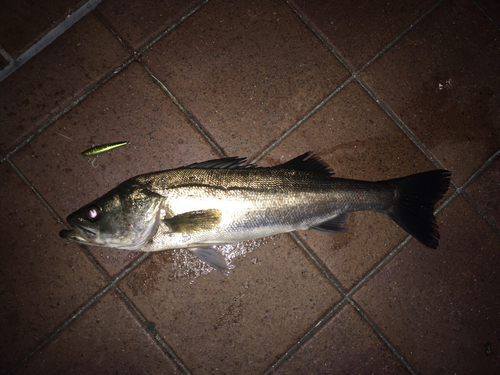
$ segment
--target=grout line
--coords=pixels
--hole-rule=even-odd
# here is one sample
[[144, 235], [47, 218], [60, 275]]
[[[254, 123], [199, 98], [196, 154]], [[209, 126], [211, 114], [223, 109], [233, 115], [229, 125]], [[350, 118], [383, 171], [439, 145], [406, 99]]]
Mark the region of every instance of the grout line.
[[363, 277], [362, 277], [360, 281], [346, 293], [346, 298], [350, 298], [352, 294], [356, 292], [364, 283], [370, 279], [377, 273], [391, 260], [397, 255], [412, 238], [409, 234], [402, 242], [398, 245], [378, 263]]
[[308, 113], [301, 119], [285, 132], [269, 146], [260, 154], [252, 160], [252, 164], [257, 162], [261, 159], [274, 148], [286, 138], [316, 112], [322, 107], [334, 96], [355, 78], [351, 76], [345, 81], [324, 99], [317, 105]]
[[465, 190], [475, 181], [477, 177], [487, 169], [493, 162], [496, 157], [500, 157], [500, 150], [499, 150], [493, 154], [477, 171], [473, 173], [465, 183], [458, 189], [462, 195], [466, 200], [478, 213], [489, 225], [496, 233], [500, 235], [500, 230], [494, 222], [485, 214], [481, 208], [477, 206], [476, 202], [473, 199]]
[[274, 363], [272, 364], [264, 374], [264, 375], [268, 375], [272, 373], [278, 367], [288, 358], [292, 356], [295, 351], [312, 335], [322, 327], [344, 304], [347, 299], [344, 297], [330, 310], [320, 319], [290, 348]]
[[99, 20], [113, 35], [127, 50], [127, 51], [135, 57], [136, 55], [132, 48], [118, 33], [111, 25], [107, 19], [101, 13], [98, 9], [95, 9], [94, 12], [96, 16]]
[[9, 63], [4, 69], [0, 70], [0, 83], [25, 63], [49, 45], [72, 26], [96, 7], [102, 0], [89, 0], [82, 6], [71, 14], [65, 17], [62, 21], [49, 31], [39, 40], [18, 57], [9, 62]]
[[142, 314], [123, 292], [115, 285], [114, 286], [115, 290], [133, 312], [144, 327], [144, 329], [150, 333], [163, 348], [174, 361], [183, 371], [185, 374], [190, 375], [191, 373], [180, 359], [170, 347], [166, 343], [162, 338], [155, 328], [155, 323], [146, 319]]
[[131, 57], [123, 63], [116, 68], [110, 73], [100, 81], [86, 91], [61, 110], [55, 115], [38, 128], [21, 142], [12, 150], [1, 159], [0, 163], [2, 163], [13, 155], [26, 145], [59, 119], [94, 92], [100, 87], [116, 75], [122, 70], [128, 66], [135, 58]]
[[302, 249], [309, 257], [313, 262], [316, 266], [326, 277], [338, 290], [342, 295], [343, 297], [347, 296], [345, 291], [340, 284], [327, 269], [318, 259], [296, 234], [295, 232], [289, 232], [289, 234], [293, 239]]
[[166, 30], [161, 33], [150, 42], [138, 50], [137, 53], [139, 55], [143, 54], [148, 49], [159, 41], [172, 31], [172, 30], [176, 28], [188, 18], [199, 10], [206, 4], [207, 4], [209, 0], [204, 0], [204, 1], [192, 10], [187, 14], [181, 18], [178, 22], [171, 26]]
[[476, 178], [490, 166], [495, 158], [500, 156], [500, 150], [498, 150], [482, 165], [475, 171], [461, 187], [457, 189], [460, 192], [462, 192], [469, 187]]
[[326, 42], [322, 36], [317, 33], [294, 7], [287, 0], [287, 4], [308, 27], [327, 47], [336, 57], [339, 61], [351, 74], [349, 78], [322, 101], [300, 120], [283, 134], [252, 161], [251, 163], [256, 163], [280, 143], [310, 117], [336, 94], [352, 81], [356, 80], [384, 111], [403, 131], [435, 165], [439, 165], [429, 153], [422, 150], [423, 146], [419, 147], [418, 143], [415, 143], [416, 139], [407, 129], [402, 127], [393, 115], [387, 111], [372, 91], [368, 89], [365, 85], [357, 76], [360, 73], [387, 51], [391, 48], [422, 20], [445, 0], [439, 0], [419, 18], [393, 40], [383, 48], [361, 68], [354, 73], [349, 66], [332, 48], [329, 43]]
[[[50, 205], [35, 188], [9, 158], [8, 162], [18, 175], [18, 176], [32, 191], [38, 199], [45, 207], [54, 218], [66, 229], [68, 229], [68, 227], [65, 222], [64, 222]], [[109, 274], [105, 271], [91, 254], [85, 246], [78, 244], [84, 253], [94, 265], [102, 274], [108, 281], [111, 281]]]
[[[28, 180], [24, 175], [10, 159], [7, 161], [15, 171], [20, 179], [29, 187], [38, 199], [45, 207], [49, 212], [65, 229], [69, 228], [64, 221], [55, 211], [36, 189]], [[80, 244], [79, 245], [84, 253], [94, 265], [108, 281], [111, 281], [109, 274], [105, 271], [97, 261], [90, 253], [86, 247]]]
[[17, 174], [20, 179], [24, 182], [41, 202], [53, 217], [66, 229], [68, 229], [68, 228], [64, 222], [53, 209], [49, 204], [35, 188], [28, 180], [24, 175], [10, 159], [8, 159], [7, 162], [14, 170]]
[[387, 106], [375, 95], [373, 91], [366, 86], [365, 83], [358, 78], [355, 79], [361, 86], [383, 111], [398, 127], [407, 137], [427, 158], [433, 165], [439, 169], [445, 169], [434, 157], [427, 149], [406, 126], [402, 124], [402, 123], [391, 110], [389, 110]]
[[472, 198], [466, 193], [464, 192], [462, 195], [472, 208], [476, 210], [476, 211], [486, 222], [500, 237], [500, 228], [498, 228], [496, 224], [485, 214], [483, 212], [476, 204]]
[[123, 271], [115, 277], [112, 281], [113, 285], [119, 282], [120, 281], [132, 271], [141, 263], [147, 258], [149, 257], [151, 253], [150, 252], [146, 252], [138, 258], [129, 266]]
[[[392, 259], [408, 244], [413, 237], [409, 235], [398, 245], [388, 254], [375, 266], [353, 287], [346, 293], [346, 298], [350, 298], [356, 291], [362, 287], [364, 283], [370, 279], [377, 273]], [[441, 212], [452, 202], [457, 198], [460, 193], [456, 191], [447, 199], [434, 211], [434, 215], [436, 216]]]
[[379, 337], [389, 348], [392, 352], [403, 364], [407, 368], [411, 374], [415, 375], [416, 373], [411, 367], [404, 357], [400, 354], [392, 343], [385, 337], [380, 330], [375, 324], [361, 308], [353, 301], [347, 297], [346, 299], [357, 311], [365, 320], [369, 324], [372, 329]]
[[58, 327], [44, 340], [33, 350], [19, 362], [10, 371], [12, 373], [19, 369], [25, 363], [33, 356], [37, 353], [44, 347], [56, 338], [59, 334], [88, 309], [110, 290], [114, 283], [110, 283], [98, 292], [87, 302], [81, 307], [68, 319]]
[[212, 138], [208, 134], [196, 121], [192, 115], [181, 105], [175, 97], [161, 81], [149, 68], [143, 61], [139, 59], [139, 61], [151, 77], [169, 97], [173, 102], [181, 111], [198, 131], [216, 151], [221, 157], [226, 157], [225, 153], [222, 150]]
[[286, 0], [287, 4], [291, 9], [301, 20], [309, 29], [326, 47], [339, 61], [349, 72], [352, 76], [354, 70], [350, 66], [340, 55], [334, 48], [333, 44], [330, 44], [316, 29], [311, 26], [311, 21], [308, 17], [301, 13], [302, 11], [294, 6], [294, 5], [290, 3], [290, 0]]
[[[33, 350], [18, 363], [10, 372], [14, 372], [17, 370], [34, 355], [53, 340], [76, 319], [86, 311], [90, 307], [99, 300], [112, 288], [116, 288], [116, 283], [129, 273], [136, 267], [146, 258], [148, 257], [150, 253], [146, 253], [139, 258], [130, 266], [118, 276], [113, 281], [104, 269], [94, 260], [98, 267], [102, 271], [109, 282], [104, 288], [93, 296], [81, 307], [54, 331]], [[89, 253], [89, 257], [93, 258]]]
[[485, 16], [490, 20], [497, 29], [500, 29], [500, 19], [494, 16], [487, 6], [484, 5], [482, 1], [472, 0], [472, 1], [475, 5], [483, 14]]
[[419, 23], [438, 7], [444, 0], [439, 0], [433, 5], [423, 14], [406, 29], [402, 32], [394, 39], [384, 47], [373, 57], [363, 66], [357, 71], [353, 74], [356, 76], [364, 70], [386, 52], [391, 48], [405, 36]]

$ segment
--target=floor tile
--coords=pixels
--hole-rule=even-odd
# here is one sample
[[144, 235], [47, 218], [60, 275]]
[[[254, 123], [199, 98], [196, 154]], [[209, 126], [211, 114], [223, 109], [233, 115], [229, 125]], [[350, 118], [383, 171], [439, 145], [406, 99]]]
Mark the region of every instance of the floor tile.
[[92, 85], [102, 79], [115, 67], [125, 60], [128, 55], [125, 49], [102, 24], [92, 12], [83, 18], [49, 46], [25, 64], [0, 84], [0, 100], [2, 107], [0, 114], [0, 135], [0, 155], [2, 156], [33, 132]]
[[25, 374], [55, 373], [62, 374], [105, 374], [109, 373], [132, 374], [181, 374], [182, 372], [157, 343], [145, 330], [119, 297], [112, 290], [87, 310], [63, 332], [59, 335], [25, 364], [18, 373]]
[[[259, 164], [266, 165], [277, 165], [307, 151], [312, 151], [330, 165], [338, 177], [373, 181], [399, 177], [435, 168], [385, 114], [358, 84], [352, 82], [336, 95], [288, 137], [268, 154]], [[300, 232], [300, 235], [347, 290], [353, 287], [362, 277], [408, 235], [383, 214], [371, 212], [359, 212], [351, 214], [347, 225], [348, 232], [336, 235], [321, 234], [316, 232]]]
[[368, 324], [356, 311], [350, 304], [346, 304], [321, 328], [311, 337], [295, 353], [279, 366], [273, 374], [376, 374], [407, 374], [408, 371], [400, 360], [393, 354], [389, 348], [375, 333]]
[[426, 374], [435, 373], [471, 373], [494, 374], [500, 371], [500, 293], [498, 289], [500, 260], [498, 252], [500, 248], [500, 238], [478, 214], [461, 197], [451, 203], [440, 215], [441, 245], [437, 250], [426, 249], [414, 242], [410, 243], [388, 264], [354, 295], [355, 300], [407, 360], [412, 368], [418, 373]]
[[2, 214], [0, 218], [0, 240], [2, 255], [2, 271], [0, 277], [0, 328], [2, 335], [0, 342], [0, 372], [5, 373], [34, 349], [93, 295], [105, 285], [106, 280], [77, 245], [61, 243], [58, 232], [62, 227], [8, 164], [4, 163], [0, 167], [0, 210]]
[[500, 228], [500, 196], [499, 192], [500, 178], [500, 157], [498, 154], [490, 165], [481, 173], [471, 185], [467, 187], [466, 191], [468, 195], [489, 221], [495, 225], [498, 231]]
[[[14, 156], [12, 160], [49, 203], [61, 218], [66, 218], [69, 214], [110, 190], [125, 180], [139, 174], [177, 167], [198, 161], [216, 158], [216, 154], [160, 88], [153, 81], [140, 64], [135, 62], [100, 88], [76, 107], [66, 114]], [[124, 250], [113, 250], [95, 247], [88, 248], [100, 264], [112, 275], [116, 275], [139, 254]], [[101, 155], [95, 160], [79, 154], [92, 145], [126, 140], [132, 144]]]
[[354, 71], [358, 70], [428, 10], [436, 1], [430, 0], [416, 2], [405, 0], [406, 1], [388, 2], [383, 0], [371, 1], [357, 1], [353, 2], [322, 0], [313, 2], [305, 0], [291, 0], [291, 4], [302, 15], [304, 19], [338, 54], [350, 67]]
[[75, 11], [81, 3], [81, 0], [57, 0], [53, 1], [8, 1], [2, 2], [2, 15], [0, 25], [0, 45], [13, 57], [17, 57], [68, 15]]
[[150, 322], [154, 322], [159, 333], [193, 374], [222, 373], [262, 373], [286, 351], [340, 299], [340, 295], [332, 285], [304, 254], [287, 234], [270, 238], [260, 247], [243, 257], [235, 259], [236, 268], [232, 270], [229, 276], [215, 272], [197, 276], [189, 275], [179, 278], [174, 277], [177, 265], [172, 261], [173, 253], [168, 251], [152, 254], [118, 285]]
[[344, 81], [348, 76], [348, 72], [286, 4], [266, 1], [242, 2], [228, 2], [212, 0], [143, 55], [144, 60], [225, 152], [229, 156], [255, 156], [306, 114]]
[[122, 38], [126, 42], [135, 50], [136, 50], [150, 42], [158, 35], [181, 20], [182, 17], [186, 15], [201, 4], [204, 0], [197, 0], [183, 1], [175, 0], [163, 1], [153, 0], [141, 1], [137, 0], [133, 1], [121, 0], [105, 0], [100, 3], [96, 9], [108, 20], [110, 24]]
[[486, 15], [489, 18], [498, 26], [496, 27], [500, 27], [500, 3], [497, 2], [499, 1], [493, 0], [477, 0], [476, 3], [482, 10]]
[[390, 50], [363, 72], [360, 77], [447, 169], [452, 171], [455, 179], [461, 184], [491, 156], [500, 148], [500, 77], [496, 72], [500, 62], [500, 32], [472, 2], [456, 2], [446, 1], [420, 23]]

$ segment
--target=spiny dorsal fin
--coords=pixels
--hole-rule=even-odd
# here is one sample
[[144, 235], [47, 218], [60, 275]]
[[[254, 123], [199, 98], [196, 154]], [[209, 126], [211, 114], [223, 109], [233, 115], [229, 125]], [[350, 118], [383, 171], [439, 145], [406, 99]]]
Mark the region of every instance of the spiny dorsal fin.
[[[331, 176], [334, 174], [329, 165], [309, 151], [282, 164], [268, 168], [273, 169], [285, 169], [301, 171], [322, 173]], [[250, 169], [262, 168], [251, 164], [246, 164], [247, 158], [230, 157], [229, 158], [215, 159], [188, 165], [181, 168], [196, 169]]]
[[277, 169], [286, 169], [302, 171], [311, 172], [315, 172], [327, 174], [328, 176], [332, 176], [334, 173], [329, 165], [309, 151], [282, 164], [270, 168]]
[[194, 163], [181, 168], [196, 169], [238, 169], [253, 168], [253, 165], [244, 165], [246, 158], [230, 157], [229, 158], [215, 159], [197, 163]]

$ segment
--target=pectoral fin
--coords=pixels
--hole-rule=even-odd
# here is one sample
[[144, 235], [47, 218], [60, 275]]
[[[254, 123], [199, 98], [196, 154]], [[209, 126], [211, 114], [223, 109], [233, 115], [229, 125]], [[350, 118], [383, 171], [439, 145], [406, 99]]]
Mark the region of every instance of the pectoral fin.
[[201, 210], [188, 212], [164, 219], [163, 222], [169, 229], [172, 233], [194, 233], [208, 231], [216, 227], [221, 221], [222, 214], [220, 210], [214, 209], [210, 209], [206, 210]]
[[220, 272], [226, 273], [228, 271], [228, 267], [224, 255], [214, 247], [208, 247], [206, 248], [188, 248], [189, 251], [201, 260], [205, 262]]

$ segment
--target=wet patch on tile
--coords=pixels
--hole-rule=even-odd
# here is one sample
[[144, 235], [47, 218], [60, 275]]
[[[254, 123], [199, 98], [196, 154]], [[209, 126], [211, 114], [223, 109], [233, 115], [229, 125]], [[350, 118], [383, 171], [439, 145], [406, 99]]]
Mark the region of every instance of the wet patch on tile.
[[274, 236], [260, 248], [232, 260], [236, 267], [227, 275], [216, 272], [198, 276], [194, 282], [186, 278], [172, 278], [173, 267], [177, 267], [168, 251], [151, 255], [118, 285], [149, 320], [155, 322], [158, 331], [194, 374], [217, 372], [230, 373], [262, 373], [273, 363], [340, 299], [340, 295], [333, 286], [315, 267], [288, 235]]

